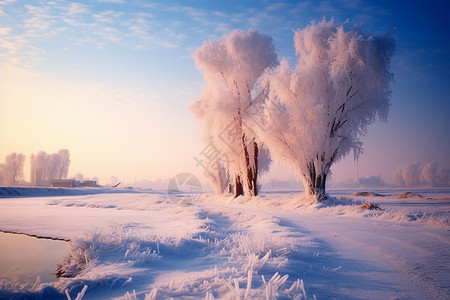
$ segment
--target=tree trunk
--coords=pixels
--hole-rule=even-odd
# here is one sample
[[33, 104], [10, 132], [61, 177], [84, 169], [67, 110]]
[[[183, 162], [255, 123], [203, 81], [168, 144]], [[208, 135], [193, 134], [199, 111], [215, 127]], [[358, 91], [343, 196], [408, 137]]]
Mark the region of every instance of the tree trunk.
[[[251, 144], [249, 144], [253, 146], [253, 157], [250, 157], [249, 152], [247, 146], [245, 142], [245, 134], [243, 134], [242, 137], [243, 152], [245, 157], [246, 167], [245, 182], [246, 180], [248, 191], [250, 196], [256, 196], [258, 193], [257, 187], [258, 165], [258, 147], [257, 143], [253, 140]], [[250, 165], [250, 160], [253, 160], [253, 164]], [[253, 165], [255, 168], [250, 167]]]
[[252, 180], [254, 189], [254, 196], [257, 196], [259, 192], [258, 189], [257, 181], [258, 177], [258, 167], [259, 169], [258, 162], [258, 156], [259, 150], [258, 145], [255, 141], [253, 144], [254, 148], [254, 163], [255, 169], [253, 172], [253, 176]]
[[319, 175], [315, 177], [312, 183], [308, 187], [308, 193], [315, 198], [320, 202], [327, 199], [325, 184], [326, 186], [326, 179], [327, 175], [325, 174], [319, 174]]
[[241, 179], [239, 175], [236, 175], [235, 180], [235, 193], [234, 198], [236, 198], [244, 194], [243, 185]]
[[235, 189], [235, 198], [239, 196], [244, 194], [243, 184], [246, 184], [248, 192], [250, 196], [256, 196], [258, 193], [257, 187], [258, 165], [258, 146], [254, 138], [250, 144], [250, 146], [253, 146], [253, 157], [250, 158], [248, 147], [246, 140], [246, 135], [242, 128], [242, 118], [240, 113], [240, 109], [238, 109], [238, 117], [235, 119], [238, 125], [241, 129], [241, 142], [243, 153], [245, 160], [245, 170], [242, 174], [244, 178], [241, 180], [240, 176], [236, 176]]
[[[257, 142], [253, 141], [254, 156], [253, 157], [249, 157], [248, 153], [246, 150], [247, 166], [247, 183], [250, 195], [254, 196], [258, 195], [257, 178], [258, 174], [258, 147]], [[253, 160], [254, 169], [252, 168], [250, 163], [250, 159], [254, 159]]]
[[319, 202], [320, 202], [327, 199], [326, 190], [326, 183], [327, 173], [323, 172], [319, 174], [317, 174], [313, 164], [312, 162], [309, 166], [309, 172], [308, 176], [306, 176], [305, 193], [314, 198]]

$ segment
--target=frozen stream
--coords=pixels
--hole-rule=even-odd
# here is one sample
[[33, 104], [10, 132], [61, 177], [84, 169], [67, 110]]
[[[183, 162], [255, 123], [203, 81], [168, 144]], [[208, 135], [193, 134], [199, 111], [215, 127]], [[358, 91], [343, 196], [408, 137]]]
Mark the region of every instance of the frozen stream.
[[16, 281], [22, 283], [34, 283], [39, 275], [41, 282], [51, 282], [56, 280], [56, 265], [61, 262], [63, 257], [67, 254], [68, 248], [67, 242], [58, 240], [45, 239], [33, 237], [21, 234], [15, 234], [0, 232], [0, 279], [5, 279], [9, 281]]

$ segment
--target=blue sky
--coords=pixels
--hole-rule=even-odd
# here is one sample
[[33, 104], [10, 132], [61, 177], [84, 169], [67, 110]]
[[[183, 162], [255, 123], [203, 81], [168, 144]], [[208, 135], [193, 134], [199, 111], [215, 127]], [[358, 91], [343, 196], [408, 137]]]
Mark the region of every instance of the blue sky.
[[[52, 153], [62, 148], [70, 149], [72, 159], [70, 174], [81, 172], [87, 177], [97, 176], [105, 185], [112, 175], [126, 181], [165, 178], [187, 171], [201, 176], [202, 170], [195, 166], [194, 158], [203, 148], [200, 139], [200, 128], [188, 109], [192, 99], [199, 95], [203, 83], [202, 75], [195, 67], [191, 53], [206, 40], [214, 40], [234, 29], [256, 29], [273, 37], [280, 58], [288, 56], [292, 64], [296, 60], [293, 45], [293, 30], [305, 27], [312, 21], [335, 18], [336, 23], [348, 22], [347, 26], [359, 25], [367, 33], [379, 35], [394, 30], [398, 48], [391, 64], [395, 76], [391, 110], [387, 123], [373, 123], [364, 139], [365, 151], [359, 162], [361, 176], [381, 175], [388, 182], [392, 180], [392, 173], [400, 165], [415, 161], [436, 161], [445, 166], [450, 166], [450, 96], [450, 58], [449, 20], [450, 6], [448, 1], [201, 1], [135, 1], [107, 0], [74, 2], [70, 1], [0, 1], [0, 159], [12, 152], [20, 152], [28, 156], [40, 150]], [[333, 167], [333, 180], [338, 182], [355, 176], [355, 165], [350, 157]], [[287, 179], [295, 177], [277, 166], [269, 177]]]

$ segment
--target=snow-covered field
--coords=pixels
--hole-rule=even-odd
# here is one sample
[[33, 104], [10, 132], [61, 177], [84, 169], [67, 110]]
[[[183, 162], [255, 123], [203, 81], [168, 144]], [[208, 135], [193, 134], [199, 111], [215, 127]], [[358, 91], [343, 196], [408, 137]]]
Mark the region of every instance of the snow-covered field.
[[[303, 200], [301, 192], [267, 192], [254, 199], [221, 197], [205, 194], [192, 206], [178, 206], [164, 192], [150, 191], [125, 191], [100, 189], [84, 190], [26, 190], [0, 190], [0, 201], [0, 230], [64, 239], [70, 239], [70, 250], [57, 269], [62, 276], [55, 282], [48, 283], [24, 284], [0, 281], [0, 299], [42, 297], [41, 299], [75, 299], [80, 292], [85, 291], [83, 299], [167, 299], [171, 297], [187, 299], [440, 299], [450, 299], [450, 190], [420, 190], [401, 198], [402, 190], [387, 190], [356, 196], [353, 190], [330, 191], [330, 200], [321, 204], [309, 204]], [[373, 203], [381, 209], [360, 209], [363, 203]]]

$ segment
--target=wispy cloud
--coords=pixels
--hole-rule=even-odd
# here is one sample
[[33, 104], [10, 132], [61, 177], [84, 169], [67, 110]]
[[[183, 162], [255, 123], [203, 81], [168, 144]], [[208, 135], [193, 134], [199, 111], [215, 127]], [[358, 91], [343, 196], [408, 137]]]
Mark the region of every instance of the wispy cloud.
[[42, 31], [49, 29], [54, 21], [51, 16], [49, 7], [41, 6], [26, 5], [25, 7], [27, 8], [29, 17], [25, 19], [25, 28], [27, 28], [29, 33], [33, 32]]
[[[156, 9], [165, 9], [164, 6], [156, 5], [146, 6], [141, 10], [150, 12], [143, 12], [139, 10], [121, 10], [122, 6], [115, 9], [102, 10], [102, 6], [97, 6], [93, 3], [87, 4], [63, 1], [47, 2], [31, 2], [25, 6], [11, 8], [10, 1], [2, 1], [0, 5], [0, 15], [8, 16], [7, 22], [0, 29], [1, 40], [0, 45], [0, 64], [26, 69], [37, 63], [42, 62], [44, 58], [48, 59], [42, 47], [44, 42], [50, 42], [56, 38], [64, 42], [67, 48], [84, 44], [93, 44], [100, 48], [105, 48], [113, 44], [121, 47], [138, 49], [155, 48], [172, 48], [179, 47], [181, 42], [188, 36], [179, 28], [183, 28], [178, 20], [166, 22], [151, 12]], [[113, 3], [124, 3], [124, 1], [99, 1]], [[190, 14], [195, 15], [194, 10]], [[9, 66], [7, 70], [13, 70]]]
[[223, 18], [227, 18], [228, 16], [228, 14], [220, 11], [213, 11], [212, 14], [217, 17]]
[[98, 14], [94, 14], [93, 16], [96, 21], [103, 23], [107, 23], [111, 24], [116, 23], [117, 20], [121, 20], [120, 19], [123, 15], [123, 13], [110, 10], [106, 11], [104, 11]]
[[[99, 0], [95, 2], [74, 2], [61, 0], [52, 2], [38, 1], [22, 6], [0, 2], [0, 11], [6, 14], [11, 14], [10, 21], [3, 24], [0, 32], [3, 42], [3, 59], [15, 57], [20, 57], [14, 62], [40, 61], [44, 58], [49, 59], [41, 48], [43, 43], [56, 41], [64, 43], [66, 48], [87, 44], [103, 49], [114, 45], [129, 49], [182, 48], [187, 52], [204, 40], [219, 38], [222, 34], [237, 28], [246, 29], [252, 27], [277, 37], [277, 30], [284, 28], [289, 35], [292, 30], [312, 21], [303, 17], [313, 12], [320, 15], [326, 12], [333, 13], [336, 9], [336, 5], [356, 6], [360, 4], [353, 4], [347, 0], [337, 3], [324, 1], [318, 2], [303, 1], [294, 3], [285, 1], [262, 3], [257, 5], [244, 3], [237, 4], [234, 10], [220, 10], [216, 8], [199, 7], [181, 4], [174, 5], [158, 2], [147, 3], [135, 2], [133, 6], [105, 5], [101, 3], [126, 3], [122, 0]], [[15, 45], [15, 54], [8, 46]], [[24, 42], [18, 43], [16, 38], [21, 38]], [[363, 8], [361, 14], [367, 14]]]
[[73, 16], [81, 14], [84, 14], [89, 12], [88, 6], [80, 3], [70, 3], [68, 9], [67, 15], [69, 16]]
[[274, 11], [279, 10], [283, 8], [287, 7], [287, 4], [282, 2], [276, 2], [272, 4], [271, 4], [265, 8], [267, 9], [265, 10]]
[[122, 4], [127, 3], [123, 0], [99, 0], [100, 3], [113, 3]]
[[10, 32], [11, 28], [7, 27], [2, 27], [4, 28], [0, 28], [0, 35], [8, 35]]

